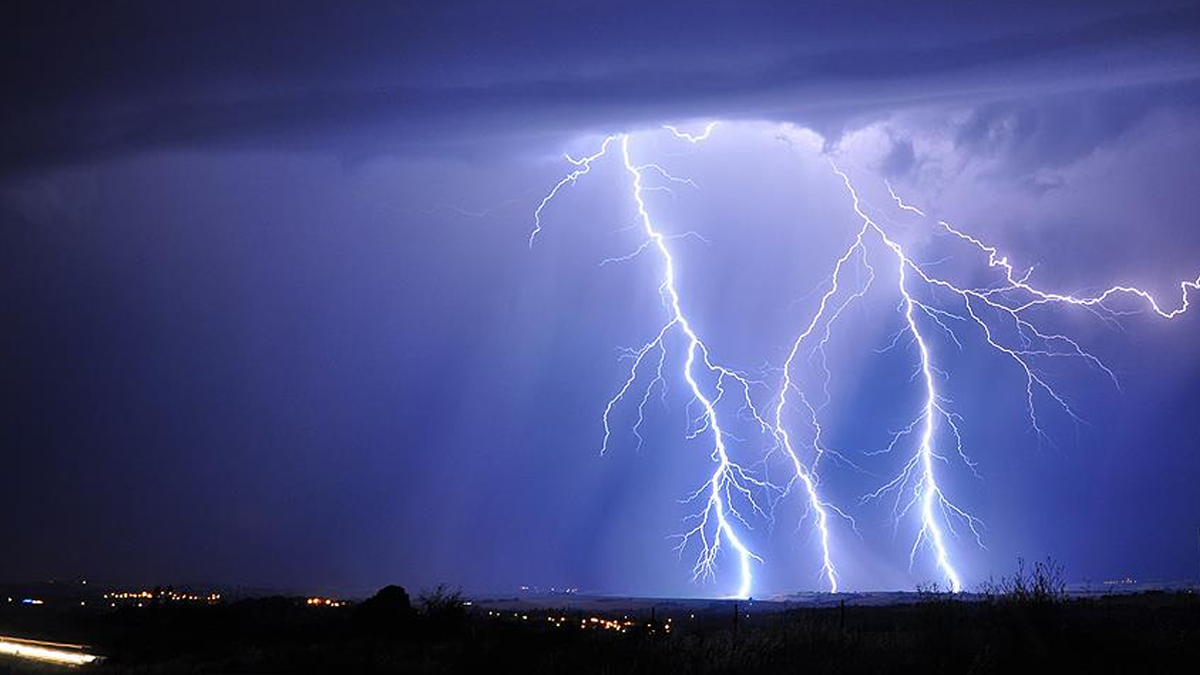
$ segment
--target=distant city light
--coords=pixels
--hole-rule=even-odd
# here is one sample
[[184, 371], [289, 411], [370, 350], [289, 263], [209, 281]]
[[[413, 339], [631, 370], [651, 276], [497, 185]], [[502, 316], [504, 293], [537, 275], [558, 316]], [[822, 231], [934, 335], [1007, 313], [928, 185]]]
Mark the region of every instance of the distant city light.
[[[627, 634], [631, 628], [639, 627], [640, 623], [625, 615], [620, 619], [612, 619], [600, 616], [582, 617], [578, 619], [578, 628], [582, 630], [608, 630]], [[564, 615], [547, 614], [544, 618], [547, 623], [556, 628], [567, 628], [573, 626], [575, 621]], [[660, 629], [668, 633], [672, 630], [671, 619], [667, 617], [665, 621], [657, 624], [652, 621], [644, 624], [644, 628], [653, 631]], [[532, 617], [528, 614], [521, 614], [513, 612], [510, 618], [521, 621], [528, 621], [539, 617]], [[505, 616], [504, 612], [492, 610], [488, 610], [486, 616], [500, 618]]]
[[221, 594], [214, 592], [203, 595], [167, 590], [150, 590], [109, 592], [104, 594], [104, 599], [109, 600], [111, 606], [116, 606], [115, 601], [125, 601], [136, 602], [138, 606], [144, 606], [144, 601], [155, 600], [163, 602], [214, 603], [221, 601]]
[[306, 605], [316, 607], [316, 606], [327, 607], [341, 607], [346, 605], [345, 601], [336, 600], [322, 597], [310, 597], [306, 599]]

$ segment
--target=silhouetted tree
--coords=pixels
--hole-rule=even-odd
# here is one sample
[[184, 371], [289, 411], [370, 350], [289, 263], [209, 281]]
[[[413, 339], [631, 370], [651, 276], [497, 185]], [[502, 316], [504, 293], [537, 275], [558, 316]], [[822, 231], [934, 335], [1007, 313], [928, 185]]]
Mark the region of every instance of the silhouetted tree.
[[374, 630], [390, 631], [404, 627], [412, 618], [413, 610], [409, 596], [403, 587], [396, 585], [389, 585], [379, 590], [374, 596], [358, 605], [355, 611], [355, 617], [364, 627]]

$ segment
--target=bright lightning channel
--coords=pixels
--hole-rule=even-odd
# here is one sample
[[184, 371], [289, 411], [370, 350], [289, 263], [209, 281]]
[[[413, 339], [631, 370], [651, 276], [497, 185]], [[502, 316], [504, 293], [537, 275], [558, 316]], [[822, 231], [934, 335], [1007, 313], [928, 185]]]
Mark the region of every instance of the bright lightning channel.
[[699, 143], [708, 139], [719, 123], [718, 121], [711, 121], [706, 124], [703, 131], [699, 134], [694, 135], [690, 133], [683, 131], [672, 125], [662, 125], [662, 128], [668, 130], [677, 138], [693, 144]]
[[[898, 271], [896, 287], [901, 297], [905, 327], [917, 349], [924, 396], [920, 413], [906, 429], [894, 437], [888, 451], [901, 439], [921, 427], [916, 450], [899, 475], [867, 498], [876, 498], [892, 490], [911, 494], [911, 500], [893, 512], [898, 520], [914, 505], [919, 505], [921, 526], [910, 553], [911, 565], [921, 544], [928, 543], [933, 549], [937, 566], [954, 593], [962, 590], [961, 576], [951, 561], [946, 545], [946, 535], [939, 520], [948, 521], [951, 516], [964, 520], [979, 540], [978, 519], [951, 503], [937, 482], [934, 461], [945, 459], [935, 451], [936, 419], [945, 419], [957, 440], [959, 436], [953, 415], [946, 410], [938, 390], [931, 347], [918, 321], [918, 314], [930, 316], [944, 328], [937, 310], [919, 301], [909, 290], [910, 270], [919, 270], [899, 244], [894, 241], [864, 212], [861, 201], [848, 176], [835, 166], [831, 168], [842, 180], [850, 195], [855, 213], [862, 219], [862, 225], [850, 246], [835, 264], [831, 286], [822, 298], [816, 313], [807, 327], [796, 340], [785, 366], [785, 379], [780, 395], [780, 408], [788, 388], [793, 386], [790, 377], [793, 362], [802, 346], [824, 319], [826, 323], [825, 333], [817, 348], [823, 350], [829, 339], [831, 327], [848, 304], [863, 296], [875, 278], [875, 269], [867, 261], [867, 236], [873, 234], [896, 258]], [[871, 272], [866, 283], [833, 310], [829, 310], [830, 302], [839, 292], [839, 281], [845, 266], [857, 253]], [[817, 416], [809, 406], [813, 419]]]
[[[689, 182], [675, 177], [656, 164], [637, 164], [632, 157], [629, 135], [606, 136], [599, 151], [580, 160], [571, 160], [578, 168], [562, 179], [543, 200], [535, 213], [535, 236], [541, 229], [541, 212], [563, 186], [576, 180], [615, 143], [619, 148], [624, 167], [630, 178], [631, 194], [646, 241], [631, 255], [609, 260], [627, 260], [651, 249], [658, 254], [663, 270], [658, 290], [668, 314], [665, 321], [650, 341], [626, 354], [632, 362], [626, 380], [606, 406], [602, 417], [604, 430], [600, 453], [608, 450], [612, 430], [610, 420], [615, 407], [622, 403], [639, 380], [644, 367], [653, 362], [653, 375], [640, 397], [634, 435], [642, 442], [638, 430], [644, 418], [644, 407], [654, 386], [662, 384], [668, 337], [674, 332], [681, 334], [686, 343], [682, 374], [693, 400], [703, 411], [690, 439], [705, 433], [712, 441], [713, 472], [702, 486], [685, 499], [685, 503], [701, 502], [701, 508], [687, 519], [695, 524], [680, 536], [677, 548], [681, 555], [691, 542], [698, 542], [699, 552], [693, 568], [693, 579], [714, 578], [718, 557], [727, 545], [738, 564], [740, 582], [735, 597], [749, 597], [753, 589], [753, 563], [763, 560], [749, 549], [737, 531], [752, 528], [739, 509], [739, 501], [757, 515], [768, 518], [756, 493], [785, 494], [786, 488], [757, 477], [731, 458], [727, 442], [729, 438], [717, 409], [729, 386], [737, 390], [743, 408], [765, 434], [774, 428], [761, 416], [751, 397], [752, 382], [745, 375], [714, 362], [708, 347], [696, 332], [686, 313], [676, 281], [675, 262], [667, 242], [672, 238], [657, 229], [646, 203], [646, 191], [658, 186], [647, 185], [649, 172], [672, 182]], [[709, 124], [701, 136], [692, 136], [671, 128], [673, 134], [691, 143], [706, 139], [716, 124]], [[710, 389], [700, 382], [701, 374], [714, 380]]]

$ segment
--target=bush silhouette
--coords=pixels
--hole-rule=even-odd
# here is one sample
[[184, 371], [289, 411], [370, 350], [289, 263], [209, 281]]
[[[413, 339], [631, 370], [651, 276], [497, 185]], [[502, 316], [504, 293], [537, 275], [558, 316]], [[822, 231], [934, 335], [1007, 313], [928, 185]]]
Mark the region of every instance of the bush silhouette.
[[396, 585], [389, 585], [379, 590], [375, 595], [356, 606], [355, 617], [365, 627], [376, 630], [389, 630], [403, 627], [412, 619], [413, 611], [409, 596], [403, 587]]
[[461, 590], [450, 590], [445, 584], [440, 584], [435, 588], [422, 594], [419, 599], [421, 615], [423, 620], [430, 629], [436, 632], [454, 632], [465, 626], [466, 614], [466, 607], [462, 598]]
[[1049, 557], [1028, 567], [1023, 558], [1018, 557], [1016, 570], [1013, 575], [994, 580], [990, 579], [982, 584], [980, 590], [989, 601], [1031, 606], [1048, 606], [1061, 604], [1067, 597], [1063, 565]]

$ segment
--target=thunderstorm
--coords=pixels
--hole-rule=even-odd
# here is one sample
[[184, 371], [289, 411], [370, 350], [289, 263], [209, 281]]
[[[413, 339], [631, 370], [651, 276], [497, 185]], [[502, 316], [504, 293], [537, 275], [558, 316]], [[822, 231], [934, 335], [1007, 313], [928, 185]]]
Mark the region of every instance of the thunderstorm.
[[1030, 2], [599, 2], [589, 1], [50, 2], [13, 3], [5, 15], [0, 171], [0, 395], [4, 480], [0, 492], [0, 674], [70, 667], [83, 672], [480, 672], [825, 673], [1187, 672], [1200, 653], [1200, 190], [1200, 2], [1181, 0]]
[[[660, 271], [657, 289], [666, 316], [647, 341], [621, 354], [630, 364], [621, 384], [602, 408], [601, 455], [610, 450], [617, 409], [630, 406], [637, 414], [630, 431], [640, 449], [647, 406], [655, 389], [665, 389], [664, 371], [674, 348], [682, 355], [678, 372], [699, 411], [686, 437], [707, 439], [710, 470], [704, 483], [680, 501], [693, 507], [676, 539], [676, 552], [693, 551], [692, 580], [716, 580], [723, 555], [736, 565], [734, 598], [753, 596], [756, 569], [768, 563], [745, 539], [756, 522], [773, 524], [778, 506], [788, 495], [800, 495], [802, 519], [810, 523], [823, 586], [830, 592], [839, 592], [838, 540], [859, 536], [850, 504], [837, 504], [824, 496], [822, 476], [837, 466], [854, 467], [854, 461], [825, 443], [821, 415], [834, 372], [825, 359], [840, 318], [869, 292], [881, 286], [895, 297], [902, 325], [881, 352], [909, 360], [922, 395], [908, 425], [890, 433], [890, 441], [871, 455], [899, 457], [895, 472], [858, 500], [859, 505], [887, 500], [894, 523], [914, 519], [916, 535], [908, 546], [909, 565], [927, 555], [948, 591], [961, 592], [966, 582], [947, 540], [967, 531], [977, 546], [985, 547], [985, 523], [949, 495], [941, 475], [957, 466], [977, 477], [976, 464], [964, 446], [963, 419], [942, 387], [950, 375], [939, 355], [947, 348], [961, 351], [968, 340], [1004, 358], [1025, 382], [1020, 395], [1030, 428], [1040, 442], [1049, 439], [1038, 411], [1050, 404], [1078, 423], [1080, 417], [1046, 372], [1045, 362], [1062, 359], [1081, 361], [1120, 388], [1115, 372], [1071, 335], [1044, 327], [1039, 312], [1054, 308], [1083, 310], [1109, 323], [1146, 308], [1159, 318], [1170, 320], [1189, 310], [1189, 294], [1200, 287], [1200, 277], [1179, 283], [1179, 296], [1164, 304], [1144, 288], [1117, 284], [1093, 294], [1069, 294], [1040, 287], [1032, 282], [1033, 268], [1021, 272], [1001, 251], [963, 228], [929, 216], [885, 184], [890, 201], [881, 209], [863, 199], [849, 173], [829, 159], [828, 168], [842, 186], [846, 209], [860, 224], [848, 245], [835, 260], [813, 315], [799, 327], [771, 381], [723, 363], [698, 331], [677, 268], [671, 241], [698, 233], [668, 234], [657, 224], [646, 194], [693, 182], [656, 163], [640, 161], [631, 134], [606, 135], [594, 153], [577, 158], [565, 155], [572, 167], [537, 204], [528, 243], [533, 248], [548, 222], [547, 209], [603, 160], [621, 163], [643, 241], [631, 254], [602, 260], [602, 265], [646, 255], [656, 256]], [[931, 234], [958, 243], [988, 280], [984, 285], [964, 283], [915, 257], [891, 230], [906, 226], [899, 219], [912, 219]], [[730, 419], [749, 422], [764, 439], [759, 457], [742, 460], [731, 449]], [[721, 129], [719, 122], [708, 122], [696, 134], [663, 124], [670, 141], [700, 146]], [[781, 457], [788, 470], [784, 479], [769, 476], [765, 462]], [[800, 363], [820, 363], [816, 383], [799, 373]]]

